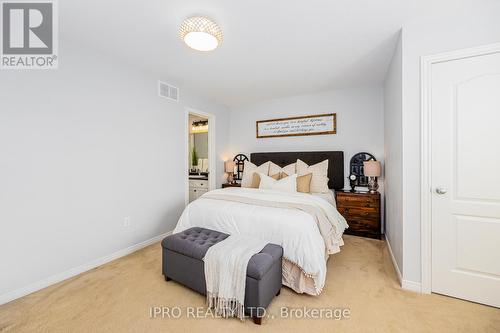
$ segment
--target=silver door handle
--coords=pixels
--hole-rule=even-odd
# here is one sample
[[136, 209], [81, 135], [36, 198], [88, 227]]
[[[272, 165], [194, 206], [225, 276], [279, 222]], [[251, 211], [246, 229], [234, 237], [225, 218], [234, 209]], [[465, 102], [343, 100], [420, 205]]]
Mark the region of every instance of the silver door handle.
[[437, 188], [436, 189], [436, 193], [440, 195], [443, 195], [447, 193], [447, 190], [445, 188], [439, 187]]

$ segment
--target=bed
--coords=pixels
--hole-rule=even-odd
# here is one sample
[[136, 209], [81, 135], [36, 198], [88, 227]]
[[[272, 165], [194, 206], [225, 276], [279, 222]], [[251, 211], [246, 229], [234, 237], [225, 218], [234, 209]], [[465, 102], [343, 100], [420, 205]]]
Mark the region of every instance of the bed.
[[[342, 236], [347, 224], [341, 214], [337, 211], [333, 193], [312, 194], [306, 193], [290, 193], [250, 188], [233, 188], [210, 191], [188, 205], [181, 216], [173, 233], [177, 233], [192, 227], [202, 227], [230, 234], [244, 234], [264, 239], [271, 243], [279, 244], [284, 248], [283, 265], [283, 283], [298, 293], [306, 293], [312, 295], [319, 295], [323, 289], [326, 277], [326, 265], [329, 255], [339, 252], [343, 243]], [[270, 161], [282, 167], [299, 159], [310, 165], [328, 160], [328, 187], [333, 191], [344, 187], [343, 151], [325, 151], [323, 152], [291, 152], [251, 153], [251, 162], [257, 165]]]

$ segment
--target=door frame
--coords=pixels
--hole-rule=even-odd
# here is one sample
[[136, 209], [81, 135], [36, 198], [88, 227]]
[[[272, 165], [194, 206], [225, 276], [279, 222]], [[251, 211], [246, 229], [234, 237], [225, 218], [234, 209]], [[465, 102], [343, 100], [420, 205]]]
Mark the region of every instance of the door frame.
[[426, 56], [421, 56], [421, 164], [421, 291], [424, 293], [432, 293], [432, 187], [431, 170], [432, 162], [431, 158], [432, 154], [431, 120], [432, 112], [431, 103], [432, 75], [432, 66], [438, 63], [478, 56], [486, 55], [500, 52], [500, 43], [496, 43]]
[[208, 190], [210, 191], [216, 189], [216, 118], [214, 114], [209, 113], [188, 107], [185, 108], [184, 131], [184, 153], [185, 187], [185, 206], [189, 205], [189, 114], [192, 114], [203, 117], [208, 119], [209, 124], [208, 137], [208, 152], [209, 166], [208, 170], [209, 174], [208, 181]]

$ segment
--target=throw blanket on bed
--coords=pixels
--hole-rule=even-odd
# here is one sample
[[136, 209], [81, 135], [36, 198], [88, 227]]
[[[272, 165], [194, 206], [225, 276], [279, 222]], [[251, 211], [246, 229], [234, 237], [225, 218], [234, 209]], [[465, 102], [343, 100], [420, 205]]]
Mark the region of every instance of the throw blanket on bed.
[[335, 225], [330, 222], [329, 218], [333, 218], [328, 216], [328, 212], [323, 210], [318, 206], [316, 206], [304, 200], [299, 200], [296, 198], [292, 201], [274, 201], [264, 200], [243, 194], [241, 195], [228, 194], [223, 192], [212, 191], [205, 194], [202, 198], [205, 199], [209, 199], [231, 201], [260, 206], [291, 209], [297, 209], [305, 212], [312, 216], [316, 222], [321, 235], [325, 243], [327, 254], [338, 253], [338, 246], [335, 241], [338, 234], [342, 235], [343, 229], [339, 234]]
[[228, 188], [210, 191], [188, 205], [182, 214], [174, 231], [176, 233], [196, 226], [214, 230], [232, 235], [243, 235], [263, 240], [267, 242], [282, 245], [284, 252], [283, 258], [297, 266], [303, 275], [314, 280], [314, 287], [306, 289], [297, 285], [298, 277], [294, 277], [289, 274], [284, 276], [283, 284], [290, 286], [297, 292], [306, 292], [313, 295], [318, 295], [322, 291], [326, 277], [326, 260], [329, 254], [338, 252], [343, 244], [342, 235], [347, 225], [346, 221], [333, 205], [323, 199], [307, 193], [290, 193], [259, 189], [247, 188]]
[[259, 239], [231, 234], [228, 238], [210, 247], [207, 252], [204, 258], [204, 267], [206, 282], [208, 307], [215, 309], [216, 314], [226, 318], [235, 316], [243, 320], [244, 316], [244, 306], [246, 279], [248, 262], [254, 254], [259, 253], [268, 242]]

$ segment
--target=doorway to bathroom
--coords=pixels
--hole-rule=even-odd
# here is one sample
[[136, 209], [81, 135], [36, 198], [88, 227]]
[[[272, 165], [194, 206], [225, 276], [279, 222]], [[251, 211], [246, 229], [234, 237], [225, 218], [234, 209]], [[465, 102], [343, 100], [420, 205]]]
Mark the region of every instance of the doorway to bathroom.
[[215, 137], [215, 117], [210, 114], [196, 110], [190, 109], [186, 109], [186, 167], [187, 171], [186, 192], [186, 196], [185, 200], [187, 204], [197, 199], [205, 193], [215, 188], [215, 151], [214, 147]]

